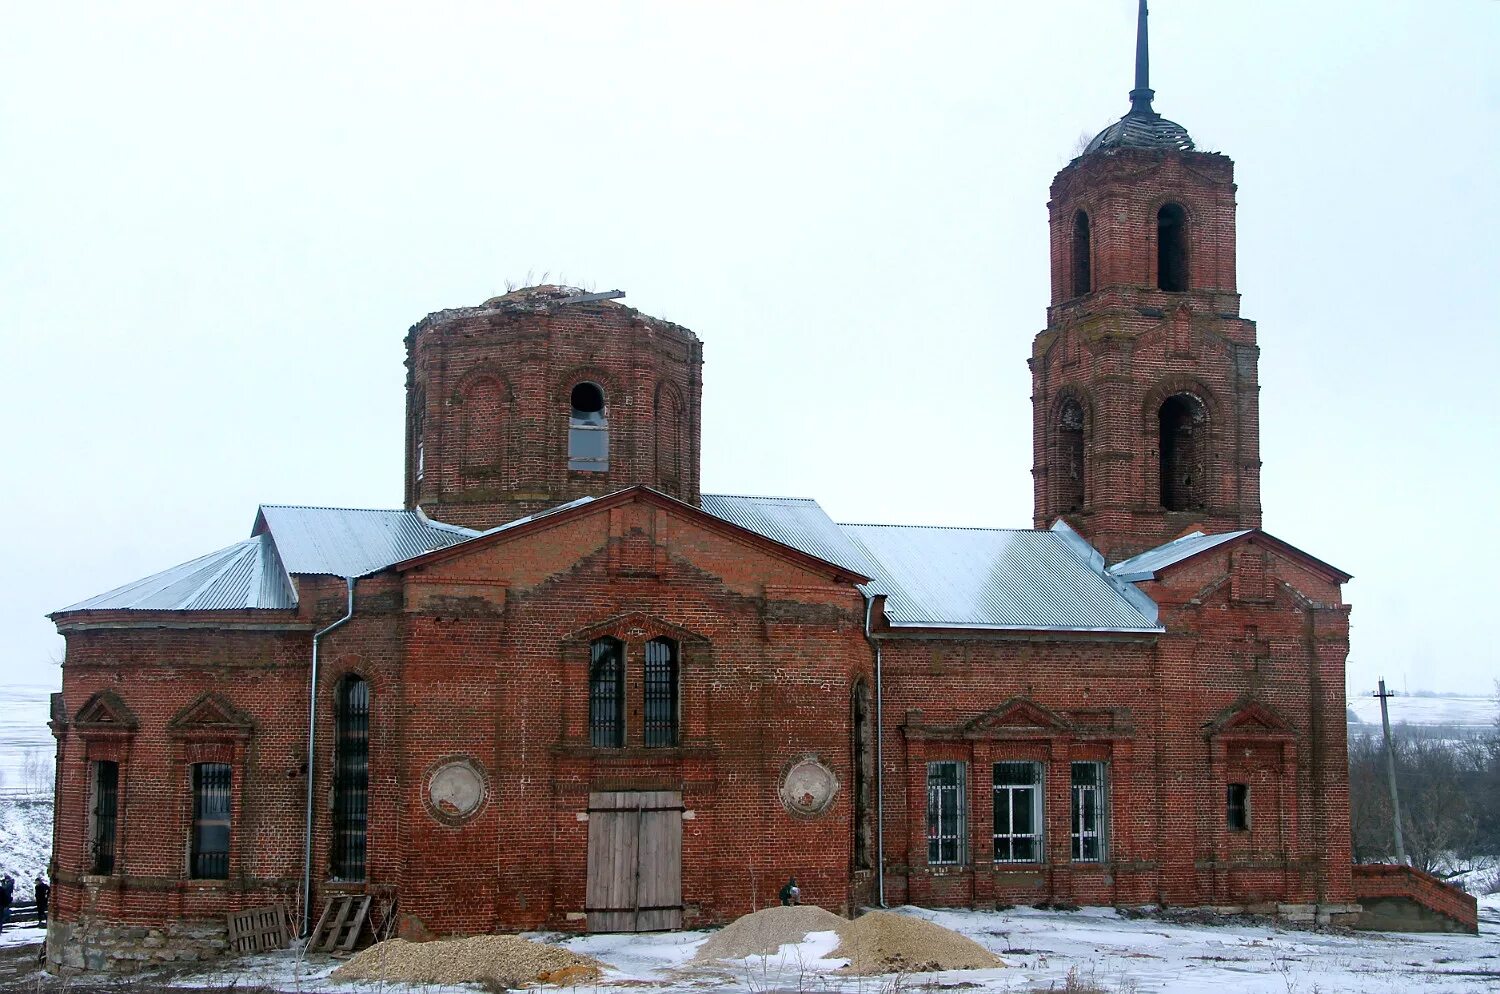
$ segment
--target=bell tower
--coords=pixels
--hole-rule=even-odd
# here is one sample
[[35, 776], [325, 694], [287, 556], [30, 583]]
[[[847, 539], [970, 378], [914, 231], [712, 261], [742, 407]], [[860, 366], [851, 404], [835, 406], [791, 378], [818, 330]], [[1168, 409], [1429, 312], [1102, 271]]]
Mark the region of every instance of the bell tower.
[[641, 483], [696, 506], [699, 501], [702, 344], [690, 330], [619, 304], [622, 292], [588, 293], [577, 288], [546, 285], [520, 289], [472, 307], [436, 312], [416, 323], [407, 335], [406, 503], [443, 522], [485, 529], [586, 496], [599, 496]]
[[1195, 530], [1211, 532], [1257, 527], [1261, 519], [1256, 332], [1253, 322], [1240, 317], [1236, 280], [1234, 163], [1222, 154], [1197, 151], [1186, 129], [1155, 112], [1150, 85], [1146, 1], [1140, 0], [1135, 75], [1129, 112], [1094, 138], [1083, 153], [1056, 174], [1049, 194], [1051, 293], [1047, 328], [1035, 337], [1032, 354], [1035, 526], [1042, 528], [1063, 517], [1114, 561]]

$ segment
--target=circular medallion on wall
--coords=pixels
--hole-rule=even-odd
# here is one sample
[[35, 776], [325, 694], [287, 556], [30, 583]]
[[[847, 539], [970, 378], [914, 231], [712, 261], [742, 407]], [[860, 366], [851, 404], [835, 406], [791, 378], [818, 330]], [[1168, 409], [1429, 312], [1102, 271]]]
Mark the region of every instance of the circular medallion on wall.
[[833, 771], [815, 756], [805, 756], [794, 761], [783, 775], [779, 792], [781, 800], [786, 809], [794, 815], [805, 817], [816, 817], [827, 811], [837, 795], [839, 783]]
[[428, 784], [428, 800], [431, 811], [443, 820], [453, 822], [463, 821], [475, 813], [484, 802], [486, 793], [485, 781], [482, 774], [470, 760], [461, 758], [441, 764], [431, 774]]

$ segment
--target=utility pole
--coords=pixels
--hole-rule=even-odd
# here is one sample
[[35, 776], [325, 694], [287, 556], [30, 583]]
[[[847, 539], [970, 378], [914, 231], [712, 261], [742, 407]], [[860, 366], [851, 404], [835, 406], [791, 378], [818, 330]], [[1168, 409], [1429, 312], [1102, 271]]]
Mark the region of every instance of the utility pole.
[[1387, 706], [1387, 699], [1396, 695], [1386, 691], [1385, 682], [1382, 678], [1379, 682], [1379, 691], [1374, 695], [1380, 699], [1381, 714], [1387, 763], [1388, 782], [1392, 806], [1392, 821], [1396, 854], [1398, 861], [1404, 865], [1408, 862], [1403, 843], [1400, 812], [1394, 759]]

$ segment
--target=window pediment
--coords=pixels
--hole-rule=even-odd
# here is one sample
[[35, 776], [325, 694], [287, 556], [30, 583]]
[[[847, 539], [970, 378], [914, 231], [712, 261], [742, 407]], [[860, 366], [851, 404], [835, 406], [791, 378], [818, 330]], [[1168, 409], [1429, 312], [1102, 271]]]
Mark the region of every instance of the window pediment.
[[1295, 734], [1285, 720], [1266, 703], [1247, 698], [1222, 712], [1206, 726], [1207, 736], [1212, 739], [1242, 738], [1287, 740], [1295, 738]]
[[658, 638], [666, 638], [676, 641], [685, 646], [707, 646], [710, 642], [705, 636], [644, 612], [629, 612], [572, 632], [563, 639], [564, 643], [577, 644], [589, 643], [600, 638], [611, 637], [624, 642], [641, 642]]
[[247, 737], [254, 728], [253, 720], [232, 705], [220, 695], [210, 692], [201, 695], [176, 715], [168, 724], [168, 733], [175, 736], [191, 735], [197, 737], [208, 735], [239, 738]]
[[138, 727], [138, 720], [117, 694], [111, 691], [102, 691], [92, 695], [75, 716], [74, 725], [80, 733], [117, 733], [126, 734], [135, 732]]

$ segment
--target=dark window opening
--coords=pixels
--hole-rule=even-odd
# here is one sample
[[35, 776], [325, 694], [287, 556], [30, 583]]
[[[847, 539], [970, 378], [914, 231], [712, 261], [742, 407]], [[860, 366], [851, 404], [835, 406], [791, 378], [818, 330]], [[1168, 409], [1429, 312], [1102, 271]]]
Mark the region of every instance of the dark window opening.
[[643, 739], [646, 747], [673, 747], [678, 743], [678, 698], [679, 670], [677, 646], [674, 642], [664, 639], [656, 639], [647, 643], [645, 649]]
[[1086, 477], [1085, 414], [1082, 406], [1077, 400], [1070, 398], [1064, 401], [1059, 414], [1058, 431], [1058, 472], [1057, 491], [1059, 508], [1065, 511], [1077, 511], [1084, 507], [1086, 499]]
[[1089, 218], [1085, 212], [1081, 210], [1076, 213], [1073, 230], [1072, 257], [1073, 296], [1081, 296], [1092, 291], [1090, 229]]
[[1207, 475], [1206, 471], [1208, 432], [1206, 411], [1202, 403], [1190, 395], [1180, 394], [1166, 399], [1159, 411], [1159, 476], [1161, 505], [1168, 510], [1178, 511], [1200, 509], [1207, 505]]
[[1250, 827], [1249, 788], [1247, 784], [1241, 783], [1229, 783], [1227, 787], [1227, 821], [1229, 830], [1240, 832], [1248, 831]]
[[90, 826], [88, 861], [91, 874], [108, 875], [114, 873], [116, 844], [118, 801], [118, 764], [113, 761], [93, 761], [91, 765], [91, 785]]
[[607, 471], [609, 467], [609, 432], [605, 415], [605, 402], [603, 390], [599, 385], [589, 382], [576, 384], [571, 391], [568, 450], [568, 469], [584, 471]]
[[927, 763], [927, 833], [929, 865], [953, 865], [966, 863], [966, 841], [965, 764], [957, 761]]
[[190, 875], [196, 879], [227, 879], [231, 822], [232, 769], [227, 763], [201, 763], [193, 765], [193, 826]]
[[993, 858], [995, 862], [1040, 862], [1042, 858], [1042, 790], [1041, 763], [1008, 761], [995, 763], [993, 769]]
[[1157, 214], [1158, 285], [1161, 290], [1172, 292], [1181, 292], [1188, 290], [1188, 266], [1186, 236], [1186, 215], [1183, 208], [1176, 204], [1165, 204]]
[[624, 743], [624, 675], [623, 644], [611, 637], [592, 642], [589, 687], [589, 711], [590, 743], [596, 747], [622, 747]]
[[336, 703], [336, 746], [334, 787], [332, 875], [336, 880], [359, 881], [365, 880], [368, 809], [369, 708], [370, 700], [368, 682], [356, 676], [348, 676], [339, 685]]
[[855, 685], [852, 702], [852, 722], [853, 820], [853, 853], [855, 869], [871, 868], [869, 817], [869, 793], [871, 758], [870, 702], [868, 688], [864, 681], [860, 680]]
[[1071, 844], [1072, 860], [1076, 862], [1101, 862], [1105, 860], [1107, 849], [1107, 767], [1103, 762], [1072, 762], [1071, 767]]

